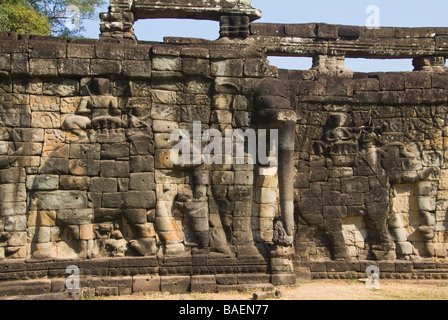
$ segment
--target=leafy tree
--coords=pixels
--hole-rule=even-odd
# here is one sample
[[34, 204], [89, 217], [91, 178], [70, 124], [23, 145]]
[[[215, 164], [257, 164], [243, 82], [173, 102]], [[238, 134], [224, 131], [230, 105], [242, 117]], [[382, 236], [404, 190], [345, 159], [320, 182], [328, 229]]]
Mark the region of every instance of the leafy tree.
[[75, 37], [80, 36], [85, 29], [82, 23], [83, 20], [96, 18], [95, 8], [106, 5], [106, 0], [26, 0], [32, 7], [46, 16], [50, 26], [50, 34], [57, 36], [64, 36]]
[[27, 3], [26, 0], [0, 0], [0, 31], [15, 32], [22, 34], [27, 34], [48, 35], [50, 32], [50, 25], [45, 15], [36, 10]]
[[0, 31], [14, 31], [24, 34], [32, 34], [75, 37], [79, 37], [85, 29], [82, 22], [87, 19], [92, 19], [96, 18], [96, 8], [106, 5], [106, 0], [0, 0]]

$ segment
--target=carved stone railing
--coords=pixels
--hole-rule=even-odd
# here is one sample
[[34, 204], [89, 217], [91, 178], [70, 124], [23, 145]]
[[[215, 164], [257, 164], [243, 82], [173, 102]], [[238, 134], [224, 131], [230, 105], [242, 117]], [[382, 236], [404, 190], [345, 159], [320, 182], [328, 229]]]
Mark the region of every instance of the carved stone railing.
[[251, 23], [250, 28], [250, 36], [265, 46], [269, 55], [288, 56], [315, 56], [320, 54], [339, 53], [346, 57], [355, 58], [396, 59], [412, 58], [430, 56], [448, 56], [448, 28], [409, 28], [383, 27], [379, 29], [370, 29], [366, 27], [324, 24], [325, 23], [295, 24], [283, 24]]

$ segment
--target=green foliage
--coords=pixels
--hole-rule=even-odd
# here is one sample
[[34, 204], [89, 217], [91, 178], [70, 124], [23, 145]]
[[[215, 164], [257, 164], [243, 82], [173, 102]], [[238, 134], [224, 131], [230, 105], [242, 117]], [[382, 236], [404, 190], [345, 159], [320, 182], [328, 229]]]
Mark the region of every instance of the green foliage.
[[0, 31], [15, 32], [22, 34], [27, 34], [48, 35], [50, 32], [50, 26], [46, 17], [41, 13], [33, 8], [23, 0], [0, 0]]
[[[85, 29], [82, 23], [83, 20], [96, 18], [96, 8], [106, 5], [106, 0], [0, 0], [0, 31], [14, 31], [23, 34], [31, 34], [61, 36], [74, 37], [79, 37]], [[73, 8], [76, 10], [69, 10]]]
[[[95, 8], [106, 5], [106, 0], [27, 0], [28, 3], [34, 8], [46, 16], [49, 22], [51, 34], [55, 36], [61, 36], [76, 37], [81, 35], [81, 32], [85, 30], [84, 26], [82, 25], [82, 21], [86, 19], [92, 19], [96, 18]], [[76, 12], [68, 10], [70, 5], [76, 8]], [[75, 20], [70, 20], [73, 18], [79, 19], [77, 24]]]

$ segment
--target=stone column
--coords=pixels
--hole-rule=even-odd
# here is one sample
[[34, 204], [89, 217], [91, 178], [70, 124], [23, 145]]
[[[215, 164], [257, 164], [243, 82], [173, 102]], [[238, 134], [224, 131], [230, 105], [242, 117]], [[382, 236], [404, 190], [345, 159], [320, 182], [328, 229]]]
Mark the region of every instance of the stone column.
[[109, 38], [118, 39], [123, 39], [136, 40], [134, 33], [133, 27], [134, 21], [134, 15], [131, 10], [131, 6], [132, 2], [127, 0], [110, 0], [110, 4], [108, 12], [100, 13], [100, 39], [105, 39]]
[[249, 28], [250, 20], [248, 16], [242, 15], [226, 15], [220, 17], [220, 37], [222, 38], [226, 37], [231, 38], [235, 38], [246, 39], [249, 35]]
[[446, 71], [445, 62], [446, 64], [446, 58], [441, 56], [426, 56], [422, 57], [418, 57], [413, 59], [414, 72], [415, 71], [420, 71], [437, 72]]

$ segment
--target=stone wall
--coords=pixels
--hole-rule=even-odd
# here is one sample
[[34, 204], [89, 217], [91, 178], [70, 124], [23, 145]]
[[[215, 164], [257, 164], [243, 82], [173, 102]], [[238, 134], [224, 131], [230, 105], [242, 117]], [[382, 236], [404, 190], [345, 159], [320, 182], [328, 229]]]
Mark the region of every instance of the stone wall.
[[296, 219], [297, 223], [296, 244], [296, 253], [302, 260], [337, 259], [360, 259], [387, 260], [432, 257], [445, 258], [447, 249], [445, 241], [446, 215], [446, 200], [444, 196], [445, 155], [446, 147], [446, 94], [443, 89], [446, 73], [413, 72], [373, 73], [366, 74], [354, 73], [336, 77], [313, 70], [303, 71], [280, 71], [280, 78], [289, 84], [291, 98], [303, 118], [297, 127], [296, 152]]
[[[246, 129], [250, 127], [250, 94], [265, 75], [277, 71], [269, 67], [264, 57], [245, 45], [226, 44], [186, 46], [151, 43], [127, 43], [86, 40], [30, 37], [2, 34], [0, 45], [2, 53], [2, 127], [1, 210], [1, 258], [5, 260], [89, 260], [95, 265], [98, 259], [140, 256], [151, 256], [163, 259], [150, 270], [145, 268], [143, 273], [164, 274], [234, 274], [230, 284], [243, 283], [258, 275], [256, 282], [270, 281], [269, 246], [273, 233], [273, 221], [276, 214], [277, 180], [260, 177], [252, 164], [228, 164], [179, 167], [170, 160], [170, 151], [174, 144], [170, 139], [171, 132], [178, 127], [192, 132], [194, 121], [201, 121], [203, 131], [208, 128], [222, 130], [234, 128]], [[15, 278], [15, 274], [6, 272], [3, 279]]]
[[[167, 38], [163, 44], [119, 39], [105, 35], [103, 40], [51, 38], [0, 33], [0, 218], [0, 280], [19, 280], [49, 278], [41, 288], [58, 287], [68, 265], [78, 266], [84, 279], [107, 277], [117, 292], [134, 292], [135, 280], [148, 281], [155, 291], [168, 284], [194, 290], [215, 290], [256, 283], [292, 284], [297, 276], [320, 278], [363, 277], [366, 265], [377, 264], [388, 278], [445, 278], [447, 208], [446, 177], [448, 77], [443, 50], [445, 29], [420, 30], [392, 28], [394, 34], [367, 34], [363, 28], [320, 24], [288, 25], [251, 24], [247, 39], [229, 39], [221, 28], [221, 40]], [[202, 133], [207, 130], [269, 128], [265, 121], [283, 107], [281, 115], [297, 115], [294, 150], [282, 149], [285, 155], [292, 151], [294, 168], [285, 173], [288, 162], [280, 161], [278, 175], [264, 175], [258, 164], [236, 163], [185, 165], [173, 164], [169, 154], [176, 142], [169, 140], [174, 129], [185, 129], [193, 137], [195, 120], [200, 122]], [[413, 57], [415, 72], [359, 73], [344, 69], [344, 57]], [[313, 68], [304, 71], [280, 70], [268, 64], [268, 55], [313, 56]], [[288, 234], [286, 211], [288, 188], [284, 186], [286, 177], [293, 177], [293, 235]], [[397, 42], [372, 51], [367, 43], [382, 38]], [[414, 34], [419, 50], [403, 42]], [[288, 144], [280, 138], [282, 148]], [[268, 102], [275, 101], [271, 110]]]

